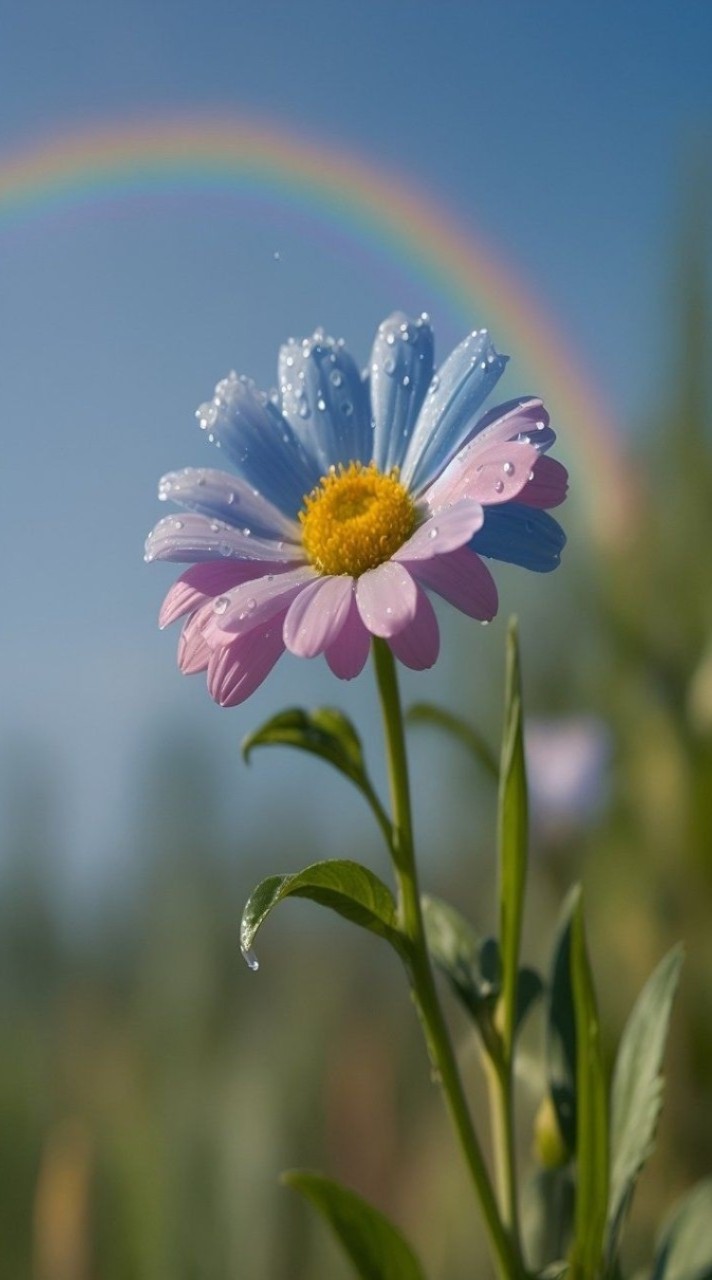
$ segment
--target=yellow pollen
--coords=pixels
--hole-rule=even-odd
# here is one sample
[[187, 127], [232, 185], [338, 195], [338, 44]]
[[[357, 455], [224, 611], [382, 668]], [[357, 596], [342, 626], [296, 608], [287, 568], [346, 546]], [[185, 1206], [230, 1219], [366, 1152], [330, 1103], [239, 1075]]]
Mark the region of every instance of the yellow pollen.
[[333, 468], [304, 500], [304, 505], [299, 517], [302, 527], [302, 543], [308, 559], [320, 573], [331, 575], [347, 574], [356, 577], [386, 561], [411, 536], [416, 524], [416, 506], [399, 480], [397, 467], [388, 475], [379, 472], [373, 463], [366, 466], [357, 461], [345, 466]]

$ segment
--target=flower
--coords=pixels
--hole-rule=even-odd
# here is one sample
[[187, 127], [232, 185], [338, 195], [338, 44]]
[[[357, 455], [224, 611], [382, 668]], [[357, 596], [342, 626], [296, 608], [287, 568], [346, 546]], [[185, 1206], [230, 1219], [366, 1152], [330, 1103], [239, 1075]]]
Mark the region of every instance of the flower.
[[191, 468], [165, 475], [158, 496], [175, 501], [185, 513], [160, 520], [146, 541], [146, 558], [191, 564], [168, 593], [160, 613], [161, 627], [185, 617], [177, 655], [183, 673], [206, 671], [210, 695], [223, 707], [241, 703], [262, 683], [285, 649], [307, 659], [323, 653], [335, 675], [348, 680], [362, 671], [373, 635], [384, 638], [398, 659], [415, 670], [433, 666], [439, 651], [439, 628], [427, 591], [435, 592], [468, 616], [486, 623], [497, 613], [495, 582], [481, 557], [496, 558], [542, 572], [556, 568], [566, 536], [546, 510], [564, 500], [568, 473], [546, 454], [555, 437], [540, 399], [515, 399], [476, 419], [477, 412], [503, 372], [507, 358], [497, 353], [485, 329], [470, 333], [434, 374], [432, 330], [425, 315], [414, 322], [397, 312], [379, 326], [365, 378], [342, 343], [319, 331], [305, 341], [288, 340], [279, 356], [279, 392], [266, 397], [250, 380], [231, 372], [197, 413], [200, 426], [231, 461], [237, 473]]

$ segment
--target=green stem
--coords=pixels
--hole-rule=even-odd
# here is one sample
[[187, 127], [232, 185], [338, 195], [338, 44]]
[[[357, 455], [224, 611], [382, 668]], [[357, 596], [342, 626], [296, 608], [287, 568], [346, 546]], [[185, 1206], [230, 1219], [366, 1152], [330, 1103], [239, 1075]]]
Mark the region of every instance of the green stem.
[[521, 1248], [519, 1230], [516, 1163], [514, 1145], [512, 1106], [512, 1072], [502, 1063], [496, 1062], [490, 1057], [485, 1057], [485, 1070], [488, 1083], [492, 1129], [492, 1140], [499, 1202], [505, 1226], [509, 1233], [517, 1254], [521, 1259]]
[[495, 1197], [469, 1109], [448, 1029], [438, 999], [425, 936], [415, 858], [404, 728], [394, 658], [386, 641], [374, 639], [373, 654], [385, 730], [393, 821], [391, 845], [399, 891], [400, 926], [409, 943], [409, 974], [432, 1062], [438, 1074], [449, 1110], [478, 1196], [499, 1273], [503, 1280], [517, 1280], [524, 1275], [518, 1251], [500, 1218]]

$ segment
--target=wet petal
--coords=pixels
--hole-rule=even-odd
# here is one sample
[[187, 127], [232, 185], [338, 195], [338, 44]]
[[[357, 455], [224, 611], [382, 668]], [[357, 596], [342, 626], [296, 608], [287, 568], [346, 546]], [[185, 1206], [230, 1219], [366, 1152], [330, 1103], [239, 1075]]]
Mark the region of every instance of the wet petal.
[[159, 616], [159, 627], [164, 628], [203, 602], [206, 596], [217, 597], [243, 582], [247, 581], [266, 573], [284, 571], [285, 565], [260, 562], [235, 561], [205, 561], [192, 566], [181, 575], [169, 590], [164, 600]]
[[373, 457], [378, 469], [387, 473], [395, 466], [401, 465], [433, 374], [433, 332], [425, 317], [413, 322], [403, 312], [396, 312], [379, 326], [372, 350], [369, 366], [370, 390], [374, 431]]
[[205, 621], [210, 617], [210, 605], [204, 605], [193, 613], [183, 626], [178, 645], [178, 666], [183, 674], [195, 674], [207, 669], [211, 652], [204, 638], [203, 631]]
[[482, 444], [478, 435], [470, 444], [463, 447], [423, 495], [435, 514], [450, 504], [466, 498], [484, 505], [497, 504], [510, 501], [527, 485], [530, 473], [539, 456], [534, 446], [522, 442], [493, 440]]
[[304, 587], [290, 605], [285, 618], [283, 635], [287, 649], [298, 657], [311, 658], [322, 652], [336, 639], [349, 615], [354, 591], [354, 580], [348, 576], [322, 577]]
[[502, 374], [508, 358], [497, 353], [485, 329], [471, 334], [453, 351], [432, 381], [409, 445], [402, 471], [402, 480], [414, 493], [420, 493], [435, 477], [455, 453], [470, 432], [476, 413]]
[[435, 556], [440, 556], [461, 546], [468, 542], [476, 531], [481, 528], [484, 518], [484, 511], [479, 503], [467, 500], [462, 500], [428, 518], [400, 548], [393, 556], [393, 560], [397, 562], [408, 563], [430, 559]]
[[206, 638], [212, 646], [229, 643], [234, 636], [265, 625], [277, 614], [284, 614], [293, 600], [315, 577], [315, 572], [311, 566], [301, 566], [283, 573], [269, 574], [238, 586], [213, 602], [213, 616], [205, 630]]
[[472, 430], [463, 443], [467, 444], [479, 437], [480, 444], [490, 443], [494, 440], [517, 440], [533, 444], [540, 453], [545, 452], [556, 439], [555, 434], [549, 425], [549, 414], [541, 400], [535, 397], [520, 397], [493, 407], [475, 423]]
[[197, 412], [199, 424], [208, 434], [208, 438], [223, 450], [249, 487], [254, 488], [288, 517], [295, 517], [301, 508], [304, 496], [312, 490], [321, 473], [318, 464], [277, 408], [251, 381], [232, 372], [217, 385], [212, 400], [200, 406]]
[[532, 477], [519, 495], [519, 502], [535, 508], [550, 508], [560, 505], [566, 497], [568, 486], [568, 471], [559, 461], [542, 455], [534, 465]]
[[166, 474], [159, 483], [159, 498], [164, 501], [168, 499], [185, 508], [241, 528], [249, 527], [254, 535], [299, 542], [299, 525], [289, 519], [270, 502], [241, 478], [219, 470], [203, 468], [186, 468]]
[[514, 502], [502, 506], [487, 508], [484, 525], [471, 541], [471, 546], [478, 554], [518, 565], [537, 572], [547, 572], [556, 568], [560, 562], [560, 555], [567, 538], [557, 521], [545, 511]]
[[199, 514], [187, 513], [178, 517], [167, 517], [158, 522], [146, 540], [145, 557], [146, 561], [161, 560], [188, 563], [225, 559], [292, 563], [304, 560], [304, 551], [298, 544], [253, 536], [248, 528], [238, 529], [222, 521], [214, 520]]
[[339, 634], [324, 652], [330, 669], [338, 678], [353, 679], [361, 672], [367, 660], [370, 651], [371, 635], [362, 620], [357, 605], [355, 593], [352, 593], [348, 614]]
[[462, 547], [446, 555], [412, 565], [412, 571], [417, 581], [435, 592], [464, 614], [481, 621], [489, 621], [496, 615], [498, 606], [498, 595], [495, 583], [489, 570], [476, 553], [469, 547]]
[[415, 582], [406, 567], [391, 560], [365, 573], [357, 580], [356, 597], [361, 618], [372, 634], [387, 638], [396, 635], [413, 618], [417, 605], [417, 590]]
[[255, 691], [268, 675], [284, 651], [282, 635], [282, 617], [277, 617], [265, 627], [256, 628], [211, 653], [208, 668], [208, 689], [212, 698], [223, 707], [235, 706], [243, 702]]
[[437, 659], [440, 645], [439, 627], [433, 607], [424, 591], [419, 589], [415, 617], [398, 635], [390, 638], [388, 643], [395, 656], [405, 665], [414, 670], [424, 670], [433, 666]]
[[330, 466], [355, 460], [367, 463], [371, 458], [373, 445], [368, 398], [355, 362], [343, 346], [318, 331], [312, 338], [301, 341], [292, 340], [281, 348], [279, 359], [279, 380], [283, 414], [309, 454], [316, 458], [321, 474], [325, 474]]

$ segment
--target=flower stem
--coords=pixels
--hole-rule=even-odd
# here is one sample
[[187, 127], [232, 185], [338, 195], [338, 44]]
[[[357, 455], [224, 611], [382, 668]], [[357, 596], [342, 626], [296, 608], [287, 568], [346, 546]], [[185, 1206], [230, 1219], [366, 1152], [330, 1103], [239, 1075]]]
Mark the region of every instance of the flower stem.
[[376, 638], [373, 643], [374, 662], [384, 724], [393, 821], [391, 846], [399, 892], [400, 927], [409, 944], [409, 975], [432, 1063], [439, 1079], [479, 1200], [500, 1276], [505, 1280], [513, 1280], [524, 1275], [516, 1247], [499, 1214], [496, 1200], [470, 1113], [450, 1035], [438, 998], [425, 936], [415, 858], [404, 727], [394, 659], [387, 642]]

